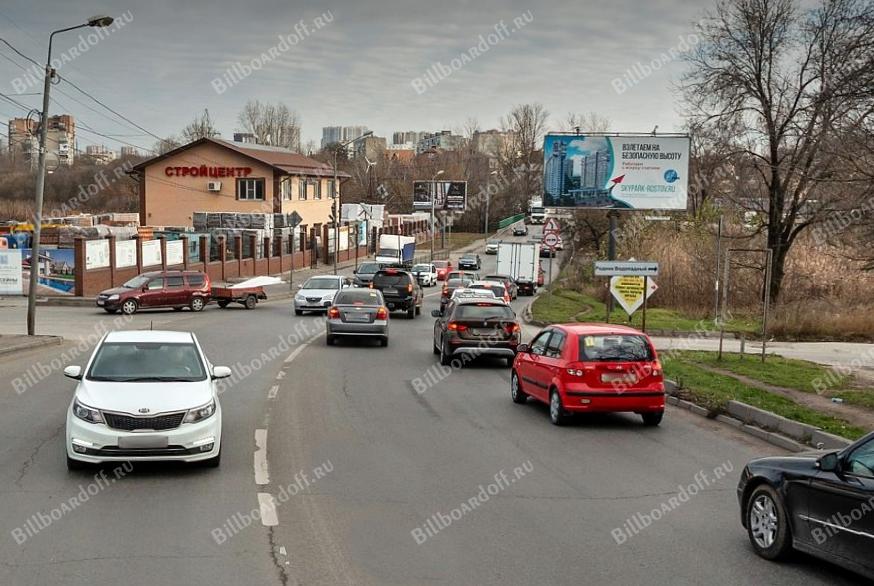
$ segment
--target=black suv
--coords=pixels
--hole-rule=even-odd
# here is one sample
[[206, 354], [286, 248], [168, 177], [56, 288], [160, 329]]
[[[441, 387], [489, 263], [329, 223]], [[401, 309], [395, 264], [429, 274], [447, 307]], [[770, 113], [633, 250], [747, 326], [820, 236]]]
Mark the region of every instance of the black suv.
[[480, 299], [456, 299], [448, 303], [443, 311], [437, 310], [432, 311], [432, 316], [437, 318], [434, 325], [433, 352], [440, 355], [441, 365], [450, 365], [454, 356], [465, 355], [474, 357], [481, 356], [491, 356], [504, 358], [508, 367], [512, 366], [521, 338], [521, 326], [513, 309], [502, 300]]
[[385, 303], [390, 311], [403, 310], [407, 312], [407, 317], [411, 319], [420, 314], [423, 302], [423, 292], [416, 278], [407, 270], [392, 268], [384, 268], [375, 273], [369, 287], [380, 291], [384, 297]]

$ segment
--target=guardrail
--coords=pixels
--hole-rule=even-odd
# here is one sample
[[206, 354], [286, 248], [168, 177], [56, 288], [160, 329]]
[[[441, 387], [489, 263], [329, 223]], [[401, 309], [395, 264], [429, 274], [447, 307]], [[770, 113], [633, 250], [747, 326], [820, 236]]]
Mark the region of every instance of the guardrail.
[[505, 228], [525, 218], [525, 214], [522, 213], [500, 220], [498, 224], [498, 228], [501, 229]]

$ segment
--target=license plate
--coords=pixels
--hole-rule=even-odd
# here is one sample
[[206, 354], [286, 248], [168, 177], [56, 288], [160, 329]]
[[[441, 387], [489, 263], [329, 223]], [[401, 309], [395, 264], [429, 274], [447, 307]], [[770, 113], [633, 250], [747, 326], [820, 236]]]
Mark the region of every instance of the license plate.
[[157, 435], [145, 435], [141, 436], [118, 436], [118, 447], [122, 449], [136, 449], [140, 448], [149, 449], [168, 448], [168, 437]]
[[392, 294], [392, 295], [397, 293], [397, 289], [393, 288], [385, 288], [383, 291], [384, 294]]
[[490, 336], [495, 334], [497, 330], [493, 329], [474, 328], [471, 332], [475, 335], [482, 336]]
[[351, 314], [347, 313], [345, 316], [347, 321], [354, 322], [369, 322], [370, 320], [368, 314]]
[[603, 373], [601, 377], [602, 382], [612, 382], [633, 383], [637, 383], [637, 378], [635, 374], [623, 373]]
[[97, 305], [100, 306], [101, 306], [105, 305], [105, 301], [100, 299], [97, 300]]

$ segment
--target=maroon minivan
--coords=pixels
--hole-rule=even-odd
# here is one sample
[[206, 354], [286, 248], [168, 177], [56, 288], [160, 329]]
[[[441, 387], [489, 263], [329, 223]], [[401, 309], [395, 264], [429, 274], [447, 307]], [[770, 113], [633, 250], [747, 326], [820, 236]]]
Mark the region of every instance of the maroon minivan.
[[103, 291], [96, 297], [96, 304], [109, 313], [114, 313], [120, 310], [125, 314], [130, 315], [141, 309], [173, 307], [177, 311], [187, 307], [196, 312], [201, 311], [210, 299], [210, 280], [207, 274], [197, 271], [185, 271], [171, 270], [144, 273], [128, 281], [121, 286]]

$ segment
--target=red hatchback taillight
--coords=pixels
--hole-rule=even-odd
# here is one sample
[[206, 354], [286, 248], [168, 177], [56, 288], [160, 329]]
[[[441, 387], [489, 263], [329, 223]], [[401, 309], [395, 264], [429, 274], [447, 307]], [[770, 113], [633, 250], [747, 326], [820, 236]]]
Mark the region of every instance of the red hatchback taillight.
[[334, 307], [330, 307], [327, 313], [328, 318], [335, 319], [340, 317], [340, 312], [338, 308]]
[[507, 324], [506, 329], [507, 333], [512, 334], [518, 333], [522, 330], [521, 329], [520, 325], [517, 323], [513, 323], [511, 324]]
[[452, 331], [462, 332], [467, 330], [468, 326], [464, 324], [460, 324], [456, 322], [449, 322], [447, 325], [447, 330]]
[[384, 307], [380, 307], [377, 311], [376, 315], [376, 319], [380, 320], [384, 320], [388, 318], [388, 313], [386, 308]]

